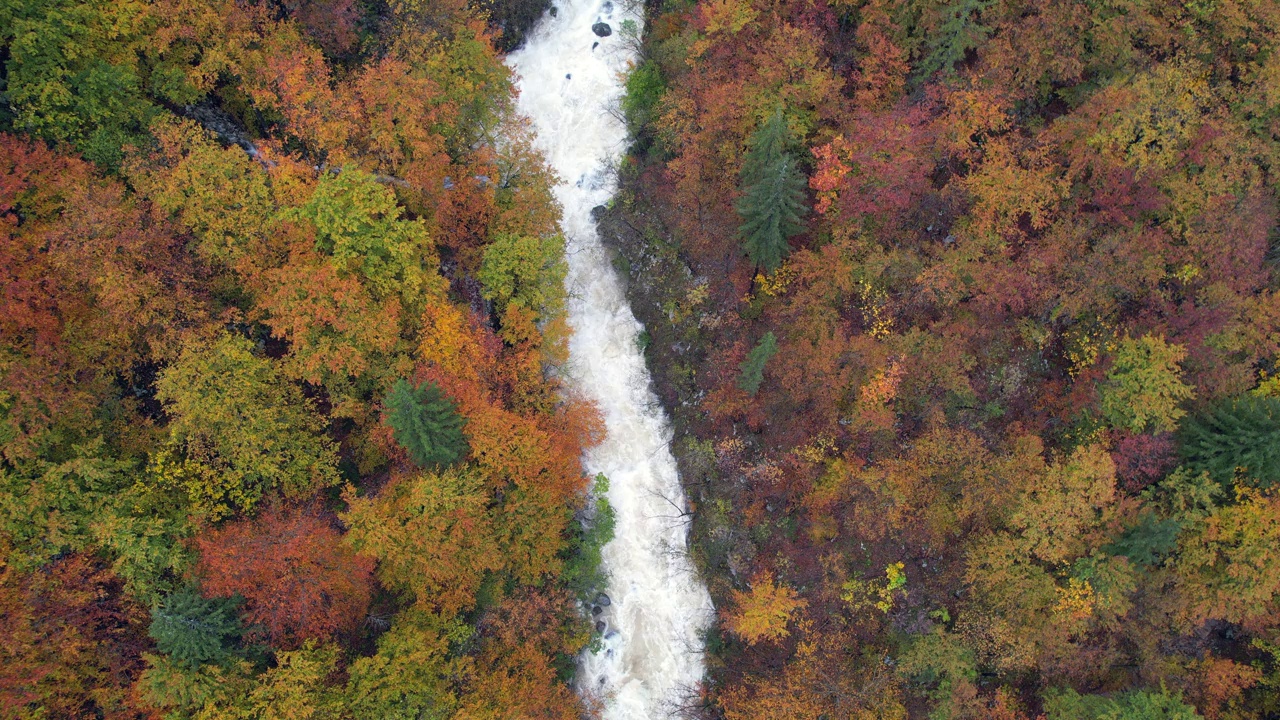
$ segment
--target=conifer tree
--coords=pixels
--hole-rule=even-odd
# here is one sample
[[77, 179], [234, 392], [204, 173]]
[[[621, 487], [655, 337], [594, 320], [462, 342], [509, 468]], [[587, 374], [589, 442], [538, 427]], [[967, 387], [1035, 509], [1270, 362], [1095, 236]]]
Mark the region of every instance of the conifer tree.
[[457, 414], [455, 405], [435, 383], [429, 381], [415, 387], [401, 378], [395, 384], [386, 399], [387, 419], [396, 440], [409, 454], [412, 460], [420, 467], [445, 467], [463, 458], [470, 449], [463, 433], [464, 419]]
[[1280, 481], [1280, 398], [1270, 397], [1246, 396], [1221, 403], [1207, 412], [1185, 422], [1181, 434], [1182, 452], [1192, 470], [1208, 472], [1216, 481], [1230, 483], [1239, 469], [1260, 487], [1270, 487]]
[[786, 149], [790, 139], [786, 121], [780, 108], [752, 135], [740, 175], [742, 195], [735, 208], [742, 221], [739, 230], [746, 252], [756, 265], [771, 274], [780, 264], [789, 251], [787, 240], [803, 231], [802, 217], [808, 211], [804, 205], [806, 180], [797, 168], [796, 158]]
[[193, 669], [204, 663], [222, 661], [229, 653], [229, 647], [240, 635], [239, 623], [235, 613], [236, 601], [227, 599], [207, 599], [192, 590], [185, 589], [168, 596], [162, 604], [153, 609], [149, 634], [156, 642], [157, 649]]
[[776, 336], [771, 332], [767, 332], [740, 366], [741, 375], [738, 381], [738, 386], [750, 395], [754, 396], [763, 380], [763, 372], [767, 363], [777, 352]]

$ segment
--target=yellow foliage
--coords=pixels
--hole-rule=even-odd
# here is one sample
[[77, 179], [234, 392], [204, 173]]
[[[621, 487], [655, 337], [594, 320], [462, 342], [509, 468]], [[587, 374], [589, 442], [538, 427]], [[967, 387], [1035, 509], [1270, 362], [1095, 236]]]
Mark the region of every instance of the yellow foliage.
[[776, 583], [771, 572], [766, 571], [757, 576], [752, 583], [750, 592], [733, 591], [732, 599], [735, 610], [727, 614], [725, 620], [728, 629], [752, 645], [763, 640], [777, 640], [789, 635], [787, 625], [796, 610], [804, 608], [807, 604], [792, 588]]
[[906, 583], [903, 562], [896, 562], [885, 567], [885, 581], [868, 581], [855, 578], [847, 581], [842, 586], [841, 598], [856, 611], [873, 607], [883, 613], [889, 612], [892, 608], [895, 595], [900, 595], [906, 593], [902, 589]]
[[1072, 577], [1068, 579], [1067, 588], [1057, 587], [1058, 601], [1053, 610], [1056, 615], [1063, 616], [1075, 620], [1085, 619], [1092, 617], [1097, 599], [1094, 590], [1089, 582]]
[[442, 369], [460, 378], [478, 380], [477, 364], [479, 349], [471, 335], [467, 319], [458, 307], [449, 302], [428, 304], [423, 316], [422, 340], [419, 346], [419, 354], [424, 362], [436, 364]]

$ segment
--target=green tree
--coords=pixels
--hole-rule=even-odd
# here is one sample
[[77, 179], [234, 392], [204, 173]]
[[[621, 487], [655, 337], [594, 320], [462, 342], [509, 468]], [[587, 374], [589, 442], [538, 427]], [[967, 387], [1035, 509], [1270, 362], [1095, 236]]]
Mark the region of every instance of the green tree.
[[228, 702], [216, 708], [206, 707], [200, 716], [201, 720], [335, 720], [351, 717], [344, 711], [341, 689], [330, 686], [327, 681], [338, 669], [339, 648], [333, 644], [317, 645], [309, 640], [301, 649], [277, 653], [275, 666], [256, 678], [253, 689], [246, 694], [224, 696]]
[[1167, 344], [1163, 338], [1152, 334], [1138, 338], [1125, 337], [1117, 348], [1113, 366], [1101, 391], [1101, 411], [1111, 426], [1133, 432], [1174, 430], [1180, 418], [1186, 414], [1178, 404], [1194, 396], [1194, 389], [1182, 383], [1180, 363], [1187, 355], [1183, 346]]
[[435, 256], [424, 221], [404, 219], [393, 190], [371, 175], [353, 167], [346, 167], [338, 174], [327, 173], [321, 178], [308, 202], [296, 211], [296, 216], [309, 220], [316, 229], [316, 250], [330, 258], [339, 271], [361, 275], [375, 297], [380, 299], [398, 294], [407, 304], [413, 305], [436, 287], [439, 277], [427, 269]]
[[750, 352], [744, 362], [740, 364], [740, 376], [738, 380], [738, 387], [752, 396], [756, 394], [763, 380], [763, 374], [766, 364], [778, 351], [776, 336], [771, 332], [767, 332]]
[[564, 258], [564, 239], [558, 235], [542, 238], [503, 234], [496, 237], [485, 249], [482, 264], [477, 275], [484, 288], [484, 297], [495, 302], [500, 312], [510, 303], [516, 303], [544, 318], [553, 317], [559, 314], [563, 305], [565, 292], [563, 285], [567, 268]]
[[34, 2], [0, 2], [0, 44], [6, 51], [4, 98], [14, 112], [13, 125], [49, 141], [70, 143], [90, 160], [113, 168], [123, 157], [122, 146], [145, 137], [146, 124], [161, 110], [144, 95], [145, 69], [138, 61], [147, 17], [143, 5], [120, 2], [77, 2], [73, 0], [45, 0]]
[[248, 339], [224, 334], [210, 342], [198, 341], [187, 346], [176, 363], [164, 372], [157, 382], [157, 395], [170, 415], [168, 447], [153, 456], [152, 472], [161, 486], [184, 488], [196, 510], [215, 520], [237, 511], [251, 511], [267, 491], [279, 488], [289, 497], [300, 497], [338, 482], [335, 453], [331, 442], [320, 434], [324, 427], [296, 386], [289, 383], [268, 359], [255, 356]]
[[1180, 431], [1181, 450], [1189, 468], [1207, 473], [1220, 483], [1231, 483], [1239, 472], [1259, 487], [1271, 487], [1280, 481], [1280, 398], [1249, 395], [1220, 402], [1206, 412], [1188, 419]]
[[788, 149], [791, 139], [786, 120], [780, 108], [752, 135], [740, 175], [740, 189], [743, 194], [735, 207], [742, 221], [739, 231], [743, 239], [746, 252], [755, 264], [767, 273], [772, 273], [789, 252], [788, 239], [805, 229], [801, 218], [808, 212], [804, 204], [806, 181], [797, 166], [797, 161]]
[[638, 66], [628, 75], [625, 87], [626, 93], [621, 102], [621, 108], [629, 130], [633, 136], [638, 138], [656, 114], [659, 102], [665, 90], [665, 83], [659, 64], [653, 61], [646, 61]]
[[1158, 692], [1143, 690], [1134, 690], [1111, 697], [1096, 695], [1082, 695], [1072, 690], [1046, 692], [1045, 709], [1047, 720], [1195, 720], [1201, 717], [1192, 706], [1185, 704], [1179, 696], [1162, 689]]
[[917, 78], [922, 82], [939, 70], [949, 73], [957, 63], [964, 59], [967, 53], [982, 46], [990, 34], [991, 30], [980, 23], [981, 13], [995, 4], [995, 0], [958, 0], [940, 9], [940, 21], [935, 31], [929, 33], [929, 52], [921, 60], [916, 70]]
[[492, 497], [483, 486], [483, 478], [473, 469], [464, 467], [436, 473], [425, 472], [402, 478], [373, 498], [349, 497], [350, 511], [341, 517], [350, 530], [344, 539], [360, 554], [378, 559], [377, 573], [382, 585], [425, 607], [435, 607], [450, 613], [472, 605], [487, 573], [503, 569], [510, 559], [502, 553], [491, 507]]
[[72, 449], [73, 457], [60, 463], [34, 462], [21, 469], [0, 466], [0, 536], [8, 540], [6, 563], [22, 569], [38, 567], [58, 555], [83, 550], [93, 541], [91, 527], [118, 494], [132, 483], [133, 464], [108, 457], [101, 439]]
[[603, 546], [613, 539], [616, 523], [616, 513], [606, 497], [609, 487], [609, 479], [603, 474], [598, 474], [591, 490], [591, 500], [592, 508], [590, 516], [576, 523], [567, 548], [568, 556], [561, 577], [565, 586], [574, 591], [584, 600], [602, 587], [607, 579], [601, 567]]
[[398, 379], [384, 402], [387, 412], [386, 421], [393, 431], [393, 436], [418, 466], [425, 468], [449, 466], [465, 457], [469, 449], [463, 430], [465, 420], [457, 413], [455, 405], [434, 382], [428, 381], [415, 387], [403, 379]]
[[188, 588], [170, 595], [152, 610], [152, 622], [149, 629], [149, 636], [155, 640], [157, 649], [190, 668], [195, 668], [204, 663], [218, 663], [230, 656], [233, 645], [240, 637], [240, 628], [236, 613], [238, 601], [226, 599], [206, 599]]
[[370, 657], [359, 658], [351, 664], [346, 692], [348, 706], [356, 717], [381, 718], [388, 720], [443, 720], [452, 716], [458, 702], [449, 680], [461, 674], [468, 661], [450, 657], [450, 644], [460, 644], [471, 635], [471, 629], [456, 620], [446, 620], [413, 607], [398, 615], [389, 631], [378, 639], [377, 653]]

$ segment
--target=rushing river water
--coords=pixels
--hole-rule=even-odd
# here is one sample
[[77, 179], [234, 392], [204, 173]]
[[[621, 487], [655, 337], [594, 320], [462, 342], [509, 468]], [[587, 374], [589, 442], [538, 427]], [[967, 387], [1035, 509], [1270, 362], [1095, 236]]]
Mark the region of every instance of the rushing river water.
[[[635, 57], [635, 48], [622, 36], [622, 23], [629, 18], [638, 28], [643, 20], [619, 0], [556, 0], [556, 12], [543, 17], [524, 45], [507, 59], [518, 75], [520, 111], [532, 119], [539, 146], [562, 181], [554, 190], [563, 208], [562, 228], [567, 240], [568, 317], [573, 330], [567, 375], [571, 385], [596, 403], [606, 422], [607, 438], [585, 455], [586, 470], [610, 477], [609, 499], [617, 514], [615, 537], [603, 550], [610, 602], [599, 617], [607, 624], [602, 650], [585, 653], [580, 662], [579, 691], [602, 699], [607, 720], [656, 720], [670, 716], [687, 701], [703, 676], [701, 633], [713, 617], [709, 594], [696, 577], [686, 551], [688, 530], [684, 497], [670, 449], [671, 427], [653, 392], [636, 338], [641, 328], [627, 304], [622, 287], [598, 237], [590, 210], [608, 201], [617, 186], [609, 164], [625, 150], [626, 129], [610, 111], [622, 95], [622, 77]], [[598, 21], [611, 25], [612, 35], [598, 38], [592, 28]]]

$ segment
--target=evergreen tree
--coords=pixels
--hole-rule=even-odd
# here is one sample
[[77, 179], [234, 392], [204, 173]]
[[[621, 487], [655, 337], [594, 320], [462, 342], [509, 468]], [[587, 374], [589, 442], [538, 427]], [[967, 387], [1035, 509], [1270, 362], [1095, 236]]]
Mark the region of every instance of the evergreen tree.
[[808, 211], [804, 205], [806, 180], [797, 168], [796, 160], [787, 149], [790, 139], [786, 121], [780, 108], [753, 134], [741, 172], [741, 189], [743, 193], [735, 208], [742, 221], [739, 231], [744, 241], [744, 248], [755, 264], [767, 273], [772, 273], [789, 251], [788, 239], [803, 231], [802, 216]]
[[414, 462], [421, 467], [444, 467], [455, 463], [467, 454], [469, 447], [462, 430], [465, 421], [457, 414], [455, 405], [435, 383], [429, 381], [415, 387], [401, 378], [395, 384], [384, 402], [388, 412], [387, 422], [391, 427], [396, 441], [407, 451]]
[[1227, 483], [1233, 481], [1238, 468], [1260, 487], [1269, 487], [1280, 481], [1280, 398], [1270, 397], [1246, 396], [1220, 403], [1209, 411], [1185, 422], [1180, 435], [1183, 454], [1192, 470], [1208, 472], [1216, 481]]
[[207, 662], [219, 662], [229, 655], [229, 645], [237, 640], [240, 634], [239, 621], [234, 611], [239, 601], [227, 599], [207, 599], [192, 590], [186, 589], [169, 595], [160, 605], [153, 609], [149, 634], [156, 642], [157, 649], [181, 663], [193, 668]]
[[754, 349], [749, 353], [747, 358], [740, 366], [741, 374], [737, 385], [750, 395], [754, 396], [763, 380], [763, 372], [767, 363], [777, 352], [776, 336], [771, 332], [767, 332]]

